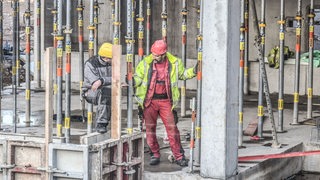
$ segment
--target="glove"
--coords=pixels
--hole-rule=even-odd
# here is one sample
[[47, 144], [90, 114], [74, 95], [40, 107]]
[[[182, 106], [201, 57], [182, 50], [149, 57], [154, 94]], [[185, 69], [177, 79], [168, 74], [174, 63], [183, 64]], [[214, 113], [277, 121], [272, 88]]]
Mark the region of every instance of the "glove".
[[194, 74], [197, 74], [198, 68], [198, 60], [196, 64], [197, 65], [195, 65], [193, 70]]

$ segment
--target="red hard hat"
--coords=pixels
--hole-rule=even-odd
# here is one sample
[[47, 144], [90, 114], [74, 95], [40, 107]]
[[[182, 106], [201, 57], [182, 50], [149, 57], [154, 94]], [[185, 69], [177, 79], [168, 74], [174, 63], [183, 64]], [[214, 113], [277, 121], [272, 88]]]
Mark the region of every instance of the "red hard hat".
[[165, 53], [166, 53], [167, 49], [167, 45], [166, 42], [165, 42], [162, 40], [156, 40], [153, 44], [151, 48], [151, 52], [155, 55], [161, 55]]

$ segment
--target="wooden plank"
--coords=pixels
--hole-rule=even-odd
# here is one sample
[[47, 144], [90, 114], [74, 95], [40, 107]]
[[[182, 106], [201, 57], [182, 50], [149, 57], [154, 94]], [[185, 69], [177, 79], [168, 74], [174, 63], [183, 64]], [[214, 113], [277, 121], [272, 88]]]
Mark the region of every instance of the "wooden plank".
[[122, 51], [121, 45], [113, 45], [113, 49], [112, 68], [112, 93], [111, 114], [111, 138], [114, 139], [120, 139], [121, 135], [121, 78], [120, 67]]
[[[53, 99], [53, 78], [52, 80], [53, 74], [53, 55], [54, 51], [53, 47], [48, 47], [45, 54], [46, 68], [46, 73], [45, 98], [45, 165], [47, 170], [49, 167], [49, 151], [48, 146], [49, 148], [49, 143], [52, 143], [52, 139], [53, 119], [53, 109], [52, 105]], [[49, 179], [49, 175], [50, 174], [46, 173], [46, 179]]]

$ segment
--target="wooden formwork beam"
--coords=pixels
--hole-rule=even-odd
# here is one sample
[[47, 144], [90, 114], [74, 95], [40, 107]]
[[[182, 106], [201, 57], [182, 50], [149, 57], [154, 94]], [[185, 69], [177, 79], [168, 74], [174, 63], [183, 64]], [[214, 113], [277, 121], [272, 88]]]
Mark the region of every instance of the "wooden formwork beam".
[[114, 139], [120, 139], [121, 135], [121, 74], [120, 67], [122, 51], [120, 45], [113, 45], [113, 49], [112, 68], [112, 94], [111, 115], [111, 138]]

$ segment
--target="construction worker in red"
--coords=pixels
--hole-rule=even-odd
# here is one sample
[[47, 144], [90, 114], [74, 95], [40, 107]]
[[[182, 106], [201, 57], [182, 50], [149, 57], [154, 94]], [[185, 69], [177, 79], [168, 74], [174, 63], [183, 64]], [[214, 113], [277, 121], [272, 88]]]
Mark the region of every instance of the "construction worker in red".
[[143, 109], [143, 113], [146, 129], [146, 135], [147, 143], [151, 151], [151, 156], [150, 165], [156, 165], [160, 163], [160, 150], [156, 135], [157, 118], [160, 116], [165, 126], [169, 141], [176, 163], [181, 166], [188, 166], [188, 161], [184, 155], [184, 151], [181, 145], [180, 138], [180, 134], [175, 122], [173, 111], [180, 99], [180, 93], [178, 87], [178, 80], [184, 80], [192, 78], [196, 76], [196, 67], [185, 69], [181, 59], [177, 58], [167, 51], [167, 44], [162, 40], [156, 40], [150, 49], [152, 53], [139, 62], [134, 75], [134, 86], [136, 89], [136, 98], [139, 104]]

